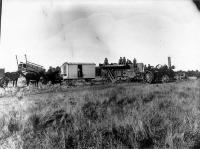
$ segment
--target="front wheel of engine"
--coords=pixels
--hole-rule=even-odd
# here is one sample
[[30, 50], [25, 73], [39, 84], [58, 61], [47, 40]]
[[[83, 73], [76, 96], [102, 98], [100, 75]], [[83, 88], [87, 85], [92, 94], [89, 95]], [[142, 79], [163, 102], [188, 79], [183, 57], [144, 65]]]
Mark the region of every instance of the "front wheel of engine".
[[153, 79], [154, 77], [152, 72], [149, 71], [145, 73], [145, 82], [150, 83], [154, 82], [153, 81]]
[[169, 76], [165, 74], [166, 75], [163, 75], [161, 80], [163, 84], [164, 83], [168, 83], [169, 81]]

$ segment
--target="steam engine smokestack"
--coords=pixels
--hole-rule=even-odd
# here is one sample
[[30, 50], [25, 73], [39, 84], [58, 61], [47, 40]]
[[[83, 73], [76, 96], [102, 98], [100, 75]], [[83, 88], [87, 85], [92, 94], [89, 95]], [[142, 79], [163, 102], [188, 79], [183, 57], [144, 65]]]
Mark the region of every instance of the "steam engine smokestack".
[[168, 67], [171, 68], [171, 57], [168, 57]]

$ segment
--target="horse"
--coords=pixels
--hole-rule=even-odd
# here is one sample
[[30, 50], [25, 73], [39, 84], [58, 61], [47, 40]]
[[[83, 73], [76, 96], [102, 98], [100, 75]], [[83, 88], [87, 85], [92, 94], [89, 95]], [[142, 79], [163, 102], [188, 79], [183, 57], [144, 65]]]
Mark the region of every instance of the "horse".
[[62, 81], [62, 77], [60, 75], [60, 70], [61, 72], [60, 67], [52, 68], [51, 66], [48, 71], [45, 73], [45, 77], [44, 77], [47, 83], [48, 82], [50, 81], [52, 84], [60, 83], [61, 86]]
[[13, 82], [13, 87], [16, 86], [17, 86], [18, 78], [20, 77], [20, 73], [17, 71], [15, 72], [7, 72], [5, 73], [5, 77], [9, 79], [8, 80]]
[[27, 85], [28, 87], [31, 81], [32, 83], [32, 81], [36, 84], [34, 85], [38, 87], [38, 84], [42, 76], [43, 78], [44, 74], [43, 72], [38, 73], [34, 72], [29, 72], [25, 74], [25, 76]]

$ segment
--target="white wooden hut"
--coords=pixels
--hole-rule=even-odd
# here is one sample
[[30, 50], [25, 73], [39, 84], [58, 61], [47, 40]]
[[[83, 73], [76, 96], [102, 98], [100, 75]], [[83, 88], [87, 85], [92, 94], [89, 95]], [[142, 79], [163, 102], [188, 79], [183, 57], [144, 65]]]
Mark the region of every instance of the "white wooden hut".
[[95, 68], [96, 64], [94, 63], [75, 63], [65, 62], [61, 67], [61, 74], [64, 80], [75, 79], [94, 79], [95, 77]]

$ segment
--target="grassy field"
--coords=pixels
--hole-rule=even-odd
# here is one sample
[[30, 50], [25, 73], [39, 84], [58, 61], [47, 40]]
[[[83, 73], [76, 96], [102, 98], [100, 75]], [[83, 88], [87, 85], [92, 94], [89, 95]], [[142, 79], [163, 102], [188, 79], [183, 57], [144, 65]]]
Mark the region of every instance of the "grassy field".
[[113, 85], [105, 85], [82, 87], [73, 88], [53, 87], [49, 91], [47, 87], [39, 90], [33, 88], [29, 89], [19, 88], [10, 96], [6, 94], [0, 98], [0, 149], [92, 149], [167, 149], [165, 148], [174, 149], [200, 149], [200, 80], [189, 81], [163, 84], [140, 84], [128, 83]]

